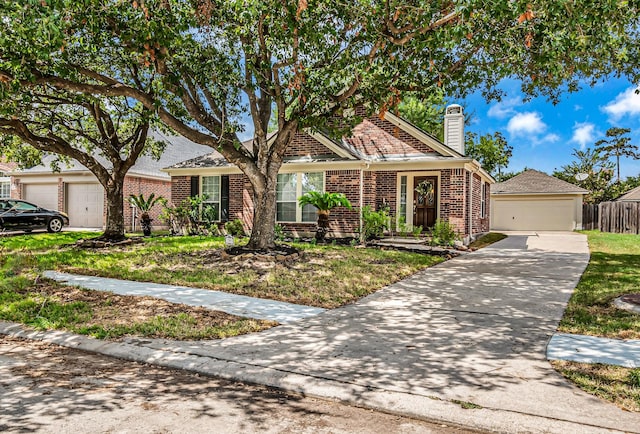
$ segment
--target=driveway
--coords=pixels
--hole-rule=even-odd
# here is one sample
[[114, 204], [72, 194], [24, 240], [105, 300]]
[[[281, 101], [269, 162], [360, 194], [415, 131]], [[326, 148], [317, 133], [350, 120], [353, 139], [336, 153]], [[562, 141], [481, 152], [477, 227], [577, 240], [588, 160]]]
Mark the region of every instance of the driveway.
[[[388, 287], [354, 304], [295, 323], [281, 326], [259, 333], [219, 341], [183, 342], [131, 338], [115, 350], [120, 356], [170, 366], [177, 366], [210, 374], [287, 389], [408, 415], [450, 421], [485, 429], [509, 432], [601, 432], [606, 428], [640, 433], [640, 415], [627, 412], [580, 391], [555, 372], [545, 358], [545, 348], [559, 321], [568, 300], [588, 262], [589, 255], [585, 235], [571, 233], [514, 233], [504, 240], [480, 251], [448, 261]], [[97, 351], [112, 344], [96, 343]]]

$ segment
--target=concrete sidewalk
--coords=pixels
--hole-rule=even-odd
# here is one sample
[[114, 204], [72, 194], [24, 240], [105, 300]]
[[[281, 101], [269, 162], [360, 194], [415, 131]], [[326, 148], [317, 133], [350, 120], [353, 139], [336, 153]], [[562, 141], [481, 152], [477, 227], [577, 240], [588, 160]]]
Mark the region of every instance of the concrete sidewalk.
[[127, 281], [116, 279], [77, 275], [52, 271], [44, 271], [43, 276], [66, 284], [95, 290], [108, 291], [121, 295], [148, 296], [162, 299], [172, 302], [213, 309], [240, 316], [257, 319], [273, 320], [283, 324], [296, 321], [323, 313], [325, 309], [239, 295], [212, 290], [144, 282]]
[[640, 432], [640, 415], [623, 411], [579, 390], [556, 373], [545, 358], [546, 345], [556, 329], [570, 295], [588, 262], [589, 255], [585, 236], [571, 233], [518, 234], [477, 252], [457, 258], [426, 270], [348, 306], [262, 332], [218, 341], [183, 342], [145, 339], [127, 339], [122, 342], [105, 342], [61, 332], [30, 332], [17, 325], [0, 323], [0, 332], [36, 338], [134, 360], [191, 370], [237, 380], [258, 383], [405, 415], [451, 422], [498, 432]]

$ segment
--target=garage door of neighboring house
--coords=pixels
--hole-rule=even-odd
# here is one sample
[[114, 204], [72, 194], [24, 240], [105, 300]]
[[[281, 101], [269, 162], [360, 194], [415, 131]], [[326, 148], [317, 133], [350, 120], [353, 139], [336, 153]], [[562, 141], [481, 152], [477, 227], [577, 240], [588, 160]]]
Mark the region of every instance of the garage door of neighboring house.
[[573, 199], [569, 199], [511, 200], [504, 198], [498, 198], [493, 201], [491, 213], [493, 218], [492, 230], [501, 230], [524, 231], [530, 230], [549, 231], [571, 231], [575, 229], [575, 203]]
[[40, 207], [52, 210], [58, 210], [58, 184], [48, 183], [50, 184], [23, 184], [23, 196], [26, 201], [34, 204]]
[[104, 224], [103, 211], [104, 213], [104, 189], [100, 184], [92, 183], [71, 183], [67, 185], [67, 212], [69, 216], [71, 227], [94, 228], [102, 228]]

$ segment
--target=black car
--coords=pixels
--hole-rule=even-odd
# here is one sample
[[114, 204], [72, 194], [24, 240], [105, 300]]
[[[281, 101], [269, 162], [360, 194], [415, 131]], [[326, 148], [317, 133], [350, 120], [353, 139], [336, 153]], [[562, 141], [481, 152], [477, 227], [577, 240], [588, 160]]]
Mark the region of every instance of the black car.
[[14, 199], [0, 199], [0, 230], [22, 230], [28, 232], [32, 230], [46, 228], [48, 232], [60, 232], [63, 226], [69, 224], [69, 220], [67, 214], [61, 212], [45, 209], [31, 203], [25, 201]]

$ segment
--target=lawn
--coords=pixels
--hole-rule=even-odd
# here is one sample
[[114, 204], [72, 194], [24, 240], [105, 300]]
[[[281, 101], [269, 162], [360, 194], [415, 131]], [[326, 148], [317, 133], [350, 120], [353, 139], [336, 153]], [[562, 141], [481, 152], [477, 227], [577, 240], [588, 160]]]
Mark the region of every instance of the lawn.
[[[597, 231], [584, 231], [587, 236], [591, 255], [590, 261], [569, 303], [559, 327], [560, 332], [625, 339], [640, 339], [640, 314], [619, 309], [611, 305], [614, 299], [625, 294], [640, 292], [640, 236], [636, 235], [604, 233]], [[599, 364], [588, 364], [556, 361], [552, 363], [559, 372], [585, 391], [612, 402], [624, 409], [632, 411], [640, 411], [640, 370]]]
[[619, 309], [613, 306], [612, 301], [621, 295], [640, 292], [640, 236], [636, 235], [604, 233], [596, 231], [584, 231], [588, 238], [591, 258], [588, 266], [571, 298], [559, 328], [560, 332], [626, 339], [640, 339], [640, 314]]
[[130, 334], [143, 336], [182, 339], [217, 338], [260, 330], [275, 325], [269, 322], [248, 320], [225, 314], [147, 298], [141, 301], [140, 297], [119, 297], [108, 293], [68, 288], [38, 277], [42, 271], [48, 270], [204, 288], [325, 308], [334, 308], [354, 301], [387, 285], [444, 260], [439, 257], [403, 252], [330, 245], [293, 244], [304, 252], [303, 258], [286, 266], [224, 260], [219, 256], [224, 244], [223, 238], [197, 237], [154, 237], [145, 239], [144, 243], [109, 249], [79, 249], [72, 245], [77, 239], [96, 236], [88, 233], [64, 233], [60, 234], [37, 234], [0, 238], [0, 319], [24, 323], [42, 329], [64, 329], [100, 337], [117, 337]]

